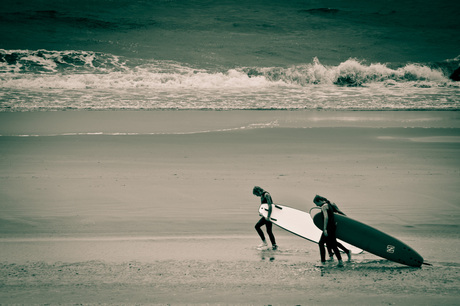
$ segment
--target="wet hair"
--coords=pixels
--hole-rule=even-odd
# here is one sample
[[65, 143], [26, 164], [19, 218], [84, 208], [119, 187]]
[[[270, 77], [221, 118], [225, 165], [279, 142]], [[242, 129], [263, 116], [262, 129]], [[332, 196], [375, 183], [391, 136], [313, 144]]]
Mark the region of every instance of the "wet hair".
[[261, 195], [264, 191], [264, 189], [258, 186], [254, 186], [253, 190], [253, 194], [256, 195]]
[[319, 195], [316, 195], [314, 199], [313, 200], [314, 203], [316, 204], [321, 201], [323, 201], [329, 204], [330, 204], [330, 201], [326, 198]]

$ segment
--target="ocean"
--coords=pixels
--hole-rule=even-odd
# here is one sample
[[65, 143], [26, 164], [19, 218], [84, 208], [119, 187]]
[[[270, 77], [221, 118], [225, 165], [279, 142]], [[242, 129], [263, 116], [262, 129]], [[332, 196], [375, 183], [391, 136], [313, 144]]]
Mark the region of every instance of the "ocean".
[[272, 1], [247, 0], [243, 1], [105, 0], [63, 1], [56, 0], [26, 1], [16, 0], [3, 4], [0, 13], [0, 112], [54, 111], [59, 110], [443, 110], [460, 110], [460, 83], [449, 78], [460, 65], [460, 45], [458, 16], [460, 5], [459, 1], [325, 1]]

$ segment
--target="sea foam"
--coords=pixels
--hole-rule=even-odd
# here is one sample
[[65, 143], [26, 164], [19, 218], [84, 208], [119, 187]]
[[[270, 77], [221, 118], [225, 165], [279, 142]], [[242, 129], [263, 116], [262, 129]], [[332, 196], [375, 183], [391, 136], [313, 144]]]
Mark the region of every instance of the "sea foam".
[[310, 63], [286, 67], [240, 67], [217, 69], [208, 69], [171, 61], [126, 58], [110, 54], [86, 51], [12, 50], [0, 50], [0, 111], [79, 109], [306, 109], [401, 110], [446, 110], [459, 109], [460, 101], [458, 94], [460, 83], [449, 80], [447, 68], [460, 62], [459, 58], [434, 65], [410, 63], [396, 67], [383, 63], [368, 63], [354, 59], [349, 59], [337, 65], [323, 65], [317, 57]]

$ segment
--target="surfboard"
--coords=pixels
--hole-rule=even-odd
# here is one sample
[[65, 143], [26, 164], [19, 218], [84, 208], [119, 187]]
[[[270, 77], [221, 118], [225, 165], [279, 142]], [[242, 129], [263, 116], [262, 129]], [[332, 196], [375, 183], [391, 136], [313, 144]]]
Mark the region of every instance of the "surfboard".
[[[335, 220], [337, 225], [336, 234], [337, 238], [362, 249], [368, 252], [386, 259], [406, 265], [416, 267], [420, 267], [424, 262], [423, 257], [405, 243], [383, 232], [372, 227], [343, 215], [335, 214]], [[309, 211], [315, 225], [322, 230], [324, 223], [324, 218], [320, 207], [314, 207]]]
[[[318, 243], [322, 233], [322, 231], [317, 228], [312, 219], [309, 213], [287, 206], [279, 204], [273, 204], [270, 221], [279, 227], [300, 237], [316, 243]], [[351, 250], [352, 254], [359, 254], [363, 250], [346, 242], [338, 240], [348, 249]], [[259, 209], [259, 214], [266, 218], [268, 214], [268, 204], [262, 204]]]

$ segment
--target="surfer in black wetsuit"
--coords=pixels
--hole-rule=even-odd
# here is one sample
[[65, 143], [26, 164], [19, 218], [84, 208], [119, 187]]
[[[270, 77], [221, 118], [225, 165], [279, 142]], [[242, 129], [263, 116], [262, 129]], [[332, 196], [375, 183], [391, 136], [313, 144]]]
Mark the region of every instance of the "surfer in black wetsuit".
[[351, 260], [351, 251], [347, 249], [341, 244], [336, 241], [336, 224], [334, 216], [334, 212], [345, 215], [337, 206], [335, 203], [331, 203], [328, 199], [318, 195], [316, 195], [313, 201], [317, 206], [321, 207], [324, 218], [324, 227], [323, 232], [320, 239], [319, 244], [321, 259], [321, 264], [325, 265], [325, 251], [324, 244], [326, 243], [330, 256], [332, 257], [332, 250], [336, 256], [338, 260], [338, 266], [343, 266], [343, 263], [341, 255], [338, 249], [339, 247], [348, 255], [348, 259]]
[[260, 187], [256, 185], [253, 189], [253, 194], [261, 198], [261, 204], [268, 204], [269, 210], [268, 208], [268, 213], [267, 218], [262, 217], [255, 226], [255, 228], [260, 237], [263, 243], [257, 247], [261, 250], [268, 248], [263, 231], [262, 232], [261, 227], [265, 224], [267, 233], [270, 239], [272, 245], [272, 249], [275, 250], [278, 248], [275, 241], [275, 238], [272, 231], [272, 222], [269, 222], [272, 211], [272, 206], [273, 202], [271, 197], [269, 193]]

